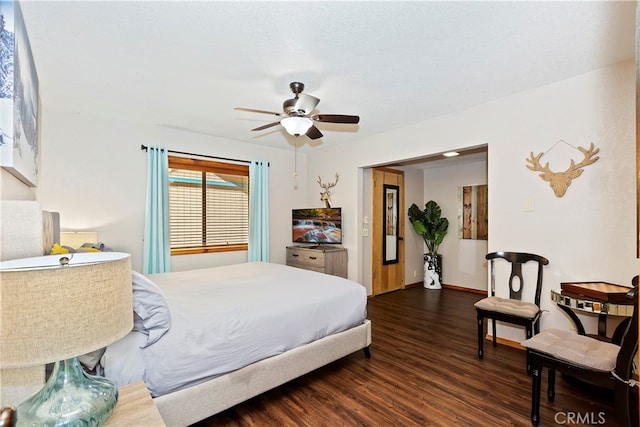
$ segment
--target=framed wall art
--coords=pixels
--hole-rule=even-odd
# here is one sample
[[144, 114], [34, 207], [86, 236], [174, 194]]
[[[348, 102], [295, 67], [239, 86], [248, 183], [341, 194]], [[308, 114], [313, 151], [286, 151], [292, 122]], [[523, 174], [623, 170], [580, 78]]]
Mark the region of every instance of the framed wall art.
[[30, 187], [35, 187], [37, 183], [38, 171], [38, 79], [25, 25], [18, 2], [11, 0], [0, 0], [0, 15], [5, 33], [1, 39], [0, 74], [0, 165]]
[[383, 223], [384, 227], [383, 232], [383, 264], [389, 264], [398, 263], [399, 237], [398, 223], [399, 207], [399, 186], [386, 184], [383, 186], [384, 196], [384, 208], [383, 212], [385, 217]]
[[488, 198], [487, 185], [470, 185], [464, 186], [458, 188], [458, 239], [488, 240]]

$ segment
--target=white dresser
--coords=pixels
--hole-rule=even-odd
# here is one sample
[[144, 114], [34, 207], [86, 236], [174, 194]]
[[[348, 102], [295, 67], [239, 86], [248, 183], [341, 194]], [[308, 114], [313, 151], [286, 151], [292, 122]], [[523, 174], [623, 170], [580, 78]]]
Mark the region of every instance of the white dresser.
[[347, 277], [347, 250], [341, 247], [323, 246], [287, 246], [286, 261], [287, 265], [295, 267], [333, 275], [345, 278]]

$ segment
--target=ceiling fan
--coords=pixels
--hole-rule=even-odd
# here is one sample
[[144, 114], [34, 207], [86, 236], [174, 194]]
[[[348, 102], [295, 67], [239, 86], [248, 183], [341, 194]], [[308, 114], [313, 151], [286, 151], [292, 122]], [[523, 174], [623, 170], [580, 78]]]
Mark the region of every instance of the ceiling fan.
[[289, 86], [291, 90], [294, 94], [294, 98], [283, 101], [283, 113], [255, 109], [236, 107], [234, 110], [275, 115], [282, 118], [280, 120], [252, 129], [252, 131], [260, 131], [280, 124], [286, 129], [289, 134], [296, 136], [305, 135], [312, 139], [317, 139], [323, 136], [319, 129], [313, 123], [318, 122], [348, 124], [357, 124], [360, 116], [350, 115], [324, 114], [311, 114], [321, 100], [310, 95], [302, 94], [304, 88], [304, 84], [299, 82], [291, 82]]

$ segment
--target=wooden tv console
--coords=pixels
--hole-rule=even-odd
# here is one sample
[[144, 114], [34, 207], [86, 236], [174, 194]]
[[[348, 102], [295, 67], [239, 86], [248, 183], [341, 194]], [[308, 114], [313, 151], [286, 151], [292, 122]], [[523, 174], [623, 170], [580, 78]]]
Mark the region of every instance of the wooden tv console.
[[337, 276], [347, 278], [347, 252], [346, 248], [322, 245], [316, 246], [288, 246], [286, 249], [286, 264], [295, 267]]

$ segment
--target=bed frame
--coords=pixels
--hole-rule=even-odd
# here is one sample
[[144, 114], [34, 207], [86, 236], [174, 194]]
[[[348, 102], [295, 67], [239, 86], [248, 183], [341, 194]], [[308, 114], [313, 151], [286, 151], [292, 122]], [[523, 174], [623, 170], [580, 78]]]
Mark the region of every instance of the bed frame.
[[[342, 332], [335, 334], [252, 364], [240, 369], [194, 386], [154, 398], [156, 404], [167, 426], [186, 426], [209, 417], [271, 389], [357, 351], [364, 350], [365, 357], [370, 358], [369, 348], [371, 341], [371, 323], [366, 319], [363, 324]], [[35, 201], [2, 201], [2, 205], [0, 258], [9, 259], [40, 255], [49, 251], [54, 241], [59, 243], [59, 215], [42, 211]]]
[[269, 390], [352, 353], [362, 349], [366, 357], [370, 358], [369, 347], [371, 340], [371, 325], [368, 319], [363, 324], [343, 332], [329, 336], [270, 358], [265, 359], [235, 371], [203, 383], [165, 395], [153, 398], [167, 426], [185, 426], [206, 418]]

